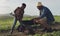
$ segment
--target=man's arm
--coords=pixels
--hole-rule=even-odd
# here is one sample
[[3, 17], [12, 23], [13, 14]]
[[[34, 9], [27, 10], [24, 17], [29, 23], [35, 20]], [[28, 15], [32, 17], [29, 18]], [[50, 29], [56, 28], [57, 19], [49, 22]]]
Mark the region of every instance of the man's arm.
[[46, 12], [47, 12], [45, 8], [44, 10], [43, 8], [42, 13], [39, 18], [42, 18], [46, 16]]

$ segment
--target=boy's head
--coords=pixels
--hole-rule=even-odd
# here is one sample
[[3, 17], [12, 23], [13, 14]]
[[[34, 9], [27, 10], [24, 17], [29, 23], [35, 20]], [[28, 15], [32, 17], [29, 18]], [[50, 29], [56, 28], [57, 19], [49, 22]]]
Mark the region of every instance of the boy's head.
[[21, 5], [22, 9], [25, 9], [26, 5], [25, 3], [22, 3], [22, 7]]

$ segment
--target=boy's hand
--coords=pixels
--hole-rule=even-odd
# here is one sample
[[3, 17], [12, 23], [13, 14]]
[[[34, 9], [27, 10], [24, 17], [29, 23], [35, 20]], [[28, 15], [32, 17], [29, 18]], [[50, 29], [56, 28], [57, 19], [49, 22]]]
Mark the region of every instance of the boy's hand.
[[12, 15], [12, 12], [9, 14]]
[[14, 16], [16, 15], [11, 12], [10, 15]]

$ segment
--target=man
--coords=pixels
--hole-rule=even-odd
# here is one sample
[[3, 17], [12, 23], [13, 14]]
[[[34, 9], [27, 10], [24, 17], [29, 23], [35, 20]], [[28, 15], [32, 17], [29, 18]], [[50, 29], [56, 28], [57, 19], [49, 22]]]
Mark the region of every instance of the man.
[[23, 17], [24, 11], [25, 7], [26, 9], [26, 4], [24, 3], [23, 2], [21, 7], [17, 7], [14, 12], [14, 15], [13, 16], [15, 17], [13, 26], [11, 31], [11, 35], [17, 22], [18, 20], [21, 26], [23, 24], [21, 22]]
[[52, 29], [49, 25], [53, 23], [51, 22], [54, 22], [54, 18], [51, 12], [47, 7], [43, 6], [41, 2], [38, 2], [38, 3], [37, 7], [40, 12], [40, 15], [37, 19], [36, 17], [36, 22], [42, 24], [44, 26], [44, 30], [42, 31], [50, 31], [51, 33]]

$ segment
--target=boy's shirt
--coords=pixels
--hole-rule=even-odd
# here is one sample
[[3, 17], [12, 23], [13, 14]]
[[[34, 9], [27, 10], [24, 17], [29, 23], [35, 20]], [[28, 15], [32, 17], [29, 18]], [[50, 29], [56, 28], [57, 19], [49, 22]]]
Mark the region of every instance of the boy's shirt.
[[19, 7], [14, 11], [15, 17], [18, 21], [19, 20], [23, 18], [24, 10]]

